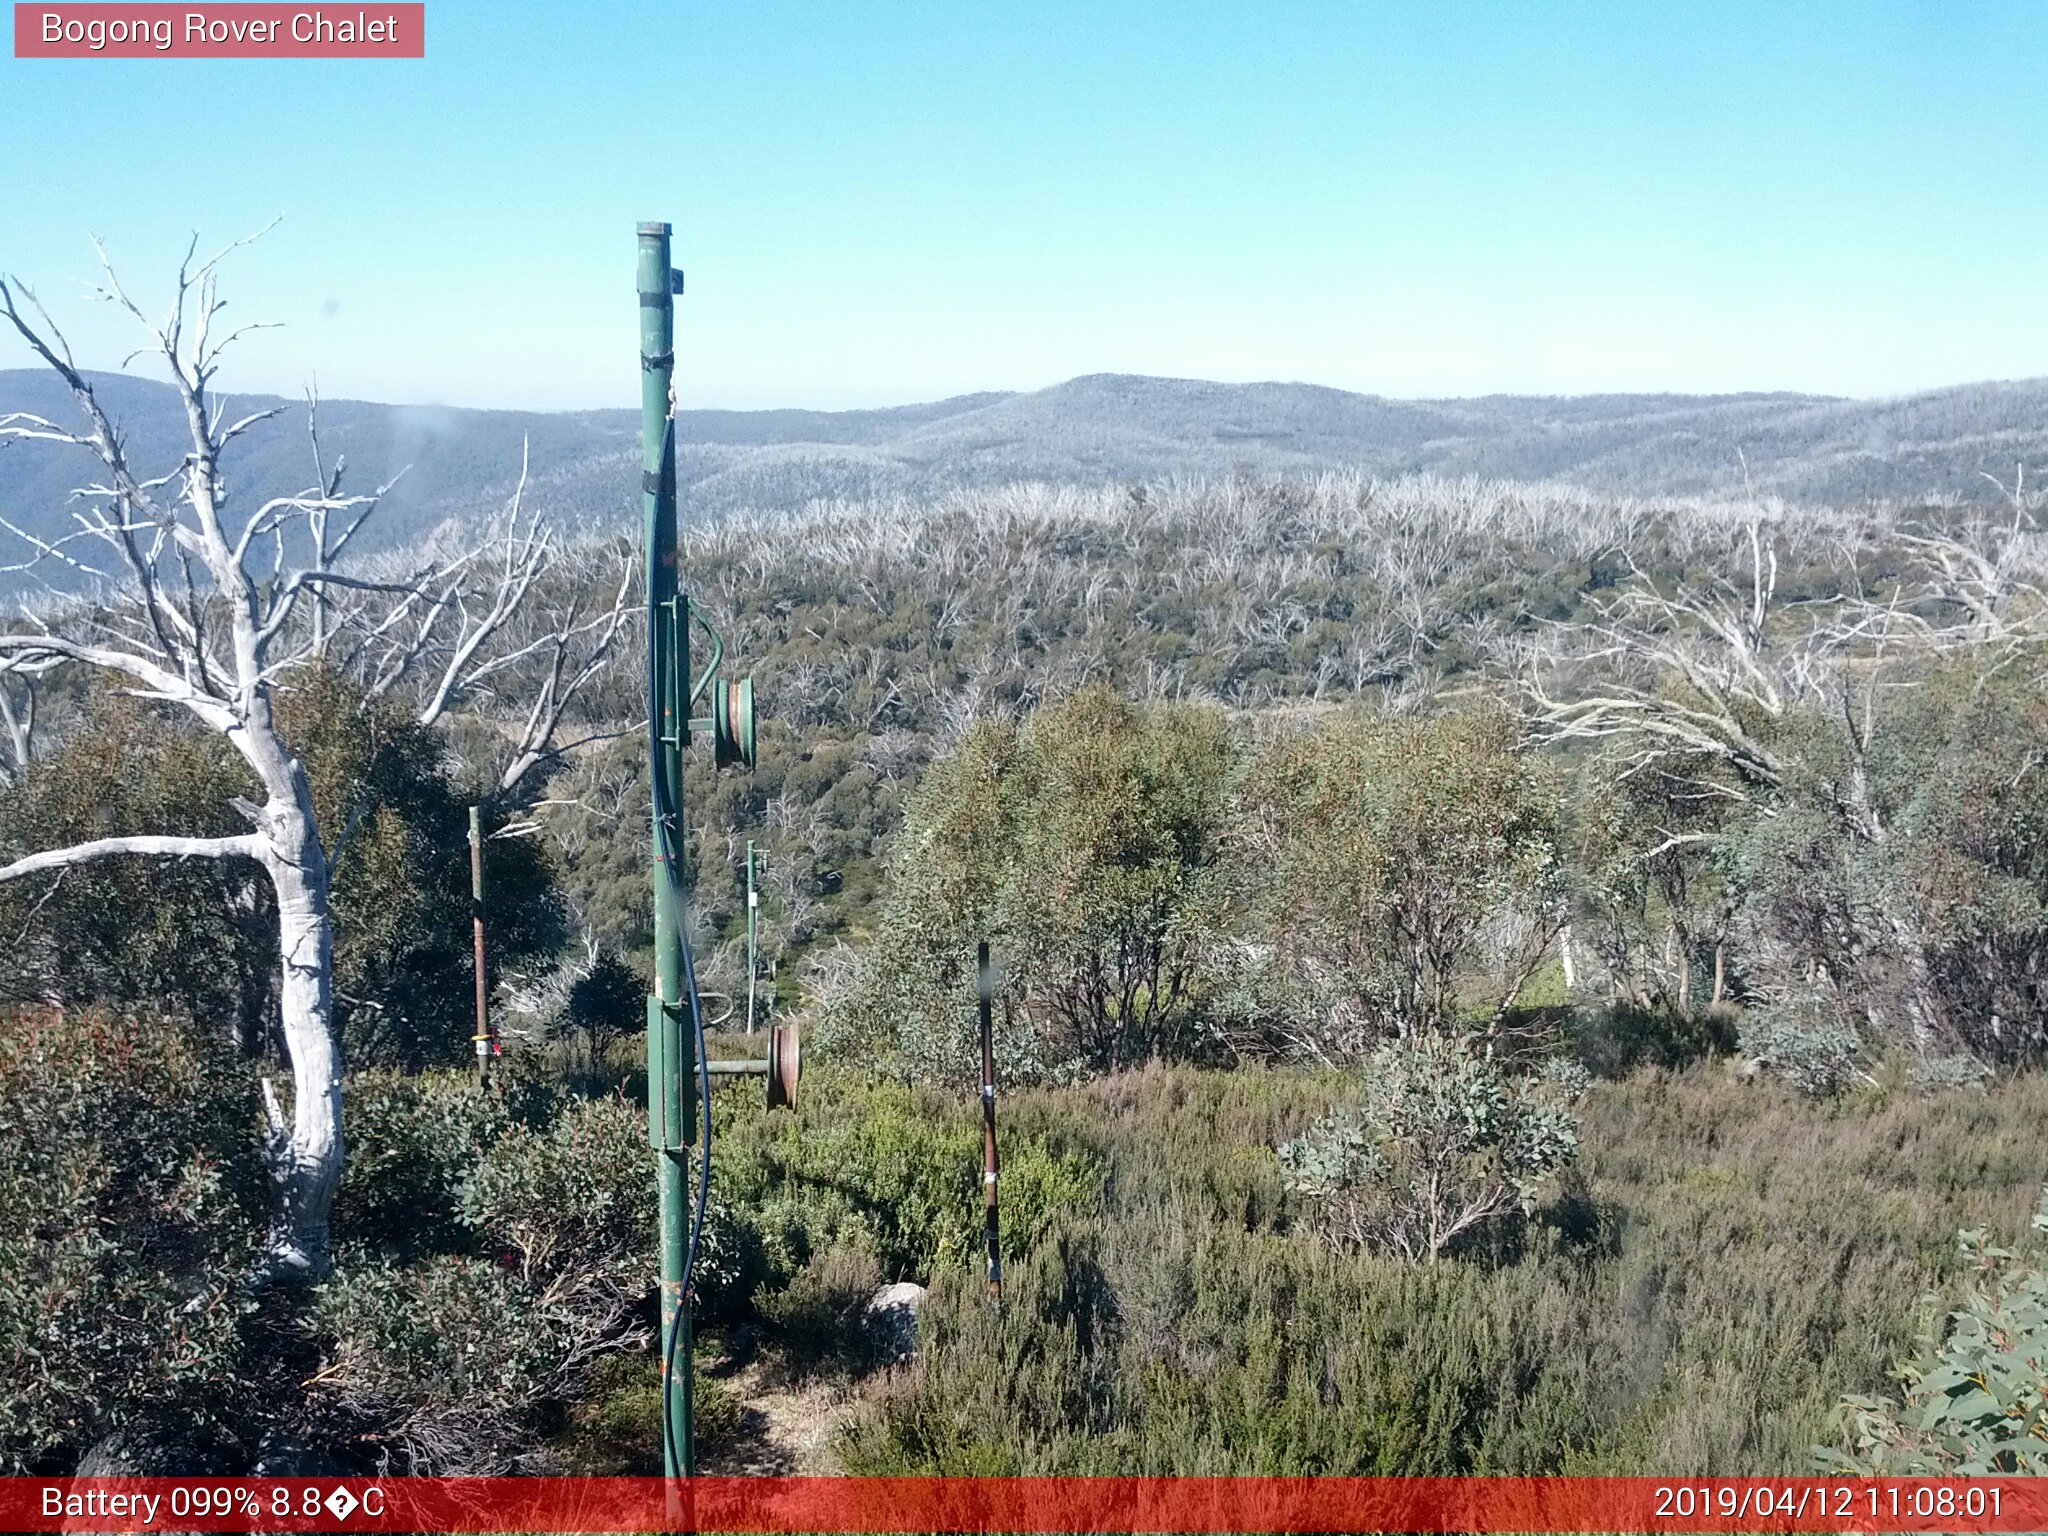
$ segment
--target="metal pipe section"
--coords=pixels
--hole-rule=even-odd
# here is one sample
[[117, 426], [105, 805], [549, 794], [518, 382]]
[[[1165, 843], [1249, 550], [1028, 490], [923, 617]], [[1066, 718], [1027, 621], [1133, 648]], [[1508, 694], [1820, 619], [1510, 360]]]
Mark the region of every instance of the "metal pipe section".
[[703, 1065], [711, 1076], [767, 1076], [771, 1070], [771, 1062], [764, 1058], [736, 1058], [732, 1059], [711, 1059]]
[[746, 849], [746, 895], [748, 983], [746, 1021], [746, 1034], [751, 1036], [755, 1030], [757, 959], [757, 920], [758, 898], [755, 882], [755, 842], [749, 839]]

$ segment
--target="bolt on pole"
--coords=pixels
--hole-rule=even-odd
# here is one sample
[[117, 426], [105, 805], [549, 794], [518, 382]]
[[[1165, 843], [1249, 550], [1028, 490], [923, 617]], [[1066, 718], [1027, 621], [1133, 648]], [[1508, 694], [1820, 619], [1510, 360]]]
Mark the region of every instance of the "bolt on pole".
[[1001, 1266], [999, 1228], [998, 1183], [999, 1170], [996, 1130], [996, 1090], [993, 1048], [993, 978], [989, 944], [985, 940], [978, 943], [977, 974], [982, 1075], [981, 1095], [983, 1108], [986, 1270], [987, 1291], [991, 1301], [1001, 1301]]
[[489, 1080], [493, 1056], [496, 1052], [496, 1041], [489, 1024], [484, 918], [485, 906], [480, 819], [480, 808], [472, 805], [469, 809], [469, 834], [472, 882], [472, 909], [475, 991], [475, 1024], [473, 1042], [479, 1080], [485, 1083]]
[[656, 1151], [660, 1226], [660, 1289], [664, 1472], [671, 1478], [695, 1473], [692, 1410], [692, 1320], [683, 1280], [687, 1234], [685, 1161], [696, 1136], [694, 1101], [685, 1088], [695, 1075], [694, 1035], [681, 1026], [688, 1005], [677, 900], [682, 886], [681, 753], [686, 729], [687, 625], [678, 591], [673, 320], [676, 277], [670, 261], [670, 225], [644, 222], [637, 231], [637, 277], [642, 395], [643, 519], [649, 643], [651, 772], [655, 783], [652, 858], [656, 993], [649, 999], [647, 1050], [650, 1141]]

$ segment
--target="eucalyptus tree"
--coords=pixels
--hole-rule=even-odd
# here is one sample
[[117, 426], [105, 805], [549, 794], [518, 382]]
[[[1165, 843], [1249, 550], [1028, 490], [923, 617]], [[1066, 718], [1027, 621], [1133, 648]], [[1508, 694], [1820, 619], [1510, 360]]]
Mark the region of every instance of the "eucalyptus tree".
[[913, 1075], [940, 1079], [972, 1070], [973, 958], [978, 940], [989, 939], [1002, 961], [1004, 1026], [996, 1039], [1005, 1081], [1084, 1070], [1109, 1071], [1204, 1050], [1203, 1005], [1220, 945], [1227, 897], [1222, 859], [1238, 745], [1222, 712], [1189, 705], [1135, 706], [1098, 684], [1016, 721], [981, 720], [926, 774], [897, 843], [876, 941], [831, 1023], [847, 1043]]
[[1246, 957], [1265, 973], [1267, 995], [1257, 1012], [1259, 1029], [1287, 1054], [1330, 1062], [1361, 1057], [1391, 1037], [1500, 1030], [1522, 990], [1549, 954], [1562, 922], [1556, 793], [1544, 766], [1520, 748], [1518, 722], [1498, 707], [1424, 718], [1384, 716], [1355, 707], [1308, 718], [1258, 752], [1246, 777], [1234, 843], [1254, 939]]
[[[292, 1077], [288, 1103], [264, 1077], [265, 1152], [275, 1195], [265, 1266], [271, 1277], [319, 1275], [327, 1266], [329, 1208], [343, 1162], [342, 1068], [334, 1026], [334, 939], [329, 882], [357, 818], [322, 832], [306, 767], [281, 729], [274, 695], [298, 671], [320, 665], [350, 668], [371, 697], [410, 694], [424, 723], [442, 718], [456, 699], [541, 657], [540, 684], [514, 751], [521, 778], [546, 758], [567, 692], [588, 681], [609, 653], [627, 611], [624, 585], [608, 611], [559, 613], [537, 628], [528, 605], [558, 552], [553, 532], [516, 499], [483, 544], [380, 569], [342, 570], [339, 559], [389, 487], [353, 495], [316, 451], [313, 483], [244, 507], [225, 467], [230, 448], [279, 408], [232, 414], [214, 384], [225, 352], [253, 327], [224, 328], [217, 272], [237, 242], [201, 263], [188, 248], [165, 319], [152, 320], [125, 292], [102, 251], [103, 298], [138, 321], [182, 408], [186, 441], [179, 461], [154, 470], [132, 461], [126, 440], [56, 322], [18, 278], [0, 282], [0, 317], [69, 390], [81, 416], [76, 427], [20, 412], [0, 418], [0, 440], [61, 445], [90, 453], [96, 476], [75, 493], [74, 530], [58, 538], [32, 538], [26, 568], [55, 561], [95, 581], [89, 600], [25, 609], [0, 636], [0, 674], [20, 680], [69, 666], [90, 669], [117, 690], [173, 708], [228, 743], [257, 787], [258, 799], [220, 789], [248, 830], [218, 836], [112, 835], [32, 852], [0, 868], [0, 882], [54, 873], [94, 860], [130, 857], [250, 861], [272, 888], [279, 934], [278, 1025]], [[30, 753], [18, 708], [8, 723], [17, 761]]]

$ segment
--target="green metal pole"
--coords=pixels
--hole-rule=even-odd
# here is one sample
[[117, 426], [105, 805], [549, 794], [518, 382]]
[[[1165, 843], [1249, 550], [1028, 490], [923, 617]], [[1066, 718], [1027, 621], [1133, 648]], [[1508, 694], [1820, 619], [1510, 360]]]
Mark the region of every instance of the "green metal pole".
[[[666, 792], [657, 795], [652, 844], [656, 993], [649, 999], [647, 1052], [650, 1143], [655, 1148], [659, 1189], [662, 1382], [664, 1395], [663, 1457], [666, 1476], [694, 1474], [691, 1317], [682, 1282], [687, 1236], [686, 1150], [694, 1143], [694, 1036], [682, 1026], [688, 1009], [676, 896], [682, 885], [681, 754], [686, 726], [687, 626], [678, 592], [676, 473], [673, 406], [673, 287], [669, 224], [645, 222], [638, 227], [637, 276], [643, 416], [643, 508], [655, 748], [650, 769]], [[671, 816], [663, 826], [663, 801]]]
[[746, 880], [748, 991], [747, 995], [746, 1032], [750, 1037], [754, 1032], [755, 1024], [757, 961], [757, 932], [756, 919], [758, 900], [755, 885], [755, 842], [749, 839], [746, 852]]

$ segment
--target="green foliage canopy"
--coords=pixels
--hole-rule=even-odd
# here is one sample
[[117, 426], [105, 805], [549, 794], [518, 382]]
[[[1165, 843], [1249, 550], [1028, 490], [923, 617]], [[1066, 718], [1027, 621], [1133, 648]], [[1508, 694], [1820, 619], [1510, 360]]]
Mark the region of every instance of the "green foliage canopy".
[[[336, 1018], [350, 1064], [418, 1067], [466, 1059], [473, 1027], [467, 803], [436, 736], [332, 672], [308, 672], [277, 696], [279, 727], [306, 767], [318, 819], [333, 859]], [[255, 1055], [270, 1045], [277, 965], [275, 899], [262, 875], [245, 861], [117, 857], [63, 870], [51, 878], [0, 884], [0, 924], [22, 939], [0, 985], [13, 998], [169, 1006]], [[123, 695], [95, 695], [71, 732], [0, 798], [0, 859], [99, 837], [153, 833], [219, 836], [247, 831], [231, 800], [255, 792], [253, 780], [225, 742]], [[561, 912], [539, 844], [494, 838], [486, 846], [493, 972], [551, 950], [561, 941]]]
[[1489, 1022], [1506, 1009], [1547, 949], [1563, 916], [1557, 796], [1544, 765], [1520, 749], [1515, 723], [1504, 710], [1490, 708], [1430, 718], [1385, 717], [1350, 708], [1279, 740], [1255, 759], [1243, 795], [1240, 869], [1260, 953], [1272, 955], [1269, 983], [1283, 1034], [1333, 1058], [1357, 1054], [1387, 1036], [1454, 1027], [1470, 1012]]
[[984, 720], [924, 780], [892, 859], [890, 895], [862, 984], [835, 1024], [837, 1035], [889, 1058], [908, 1074], [962, 1081], [975, 1070], [974, 963], [977, 942], [986, 938], [1003, 960], [1003, 1075], [1040, 1077], [1081, 1066], [1098, 1071], [1200, 1050], [1206, 970], [1226, 916], [1221, 850], [1238, 753], [1218, 712], [1168, 704], [1141, 710], [1102, 686], [1034, 713], [1023, 725]]

